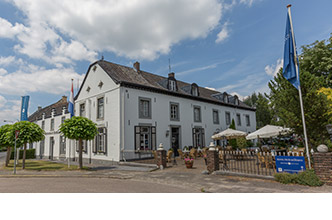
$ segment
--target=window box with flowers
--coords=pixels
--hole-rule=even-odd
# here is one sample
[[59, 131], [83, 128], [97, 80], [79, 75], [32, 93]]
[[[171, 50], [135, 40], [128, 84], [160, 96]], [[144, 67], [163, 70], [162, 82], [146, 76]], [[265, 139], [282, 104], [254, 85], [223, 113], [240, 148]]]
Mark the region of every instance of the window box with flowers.
[[186, 167], [189, 169], [193, 167], [194, 159], [192, 158], [186, 158], [184, 159]]

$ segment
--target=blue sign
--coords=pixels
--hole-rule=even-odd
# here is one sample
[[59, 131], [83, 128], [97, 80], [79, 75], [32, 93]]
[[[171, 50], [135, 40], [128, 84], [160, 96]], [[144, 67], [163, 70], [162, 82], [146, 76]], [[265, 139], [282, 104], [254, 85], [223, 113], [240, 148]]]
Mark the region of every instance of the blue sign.
[[305, 170], [306, 168], [305, 164], [305, 160], [304, 156], [276, 156], [275, 159], [277, 172], [278, 172], [297, 173]]

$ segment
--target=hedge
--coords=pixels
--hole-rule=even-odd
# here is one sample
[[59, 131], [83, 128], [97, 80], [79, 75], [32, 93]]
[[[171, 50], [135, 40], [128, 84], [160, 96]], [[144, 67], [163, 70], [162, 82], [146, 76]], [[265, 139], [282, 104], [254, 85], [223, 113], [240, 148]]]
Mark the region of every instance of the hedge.
[[[27, 149], [26, 152], [26, 159], [34, 159], [36, 158], [35, 153], [35, 149]], [[19, 155], [19, 159], [22, 159], [23, 158], [23, 154], [24, 150], [20, 150]], [[12, 148], [11, 155], [10, 159], [14, 159], [14, 152]]]
[[323, 183], [318, 177], [315, 173], [314, 170], [306, 170], [306, 171], [298, 173], [299, 174], [280, 173], [278, 173], [274, 174], [275, 180], [281, 183], [286, 184], [296, 184], [312, 186], [319, 186], [323, 185]]

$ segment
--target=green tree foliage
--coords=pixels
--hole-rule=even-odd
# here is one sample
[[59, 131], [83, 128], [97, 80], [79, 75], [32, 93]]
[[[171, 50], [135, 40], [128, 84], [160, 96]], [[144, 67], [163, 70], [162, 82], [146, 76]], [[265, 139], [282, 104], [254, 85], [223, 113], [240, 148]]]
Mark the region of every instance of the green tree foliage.
[[[323, 143], [328, 137], [328, 135], [325, 127], [329, 119], [328, 114], [329, 107], [327, 97], [317, 91], [324, 85], [323, 76], [318, 77], [305, 71], [301, 71], [300, 78], [303, 102], [308, 137], [311, 147], [316, 147], [319, 143]], [[303, 135], [303, 127], [301, 113], [298, 90], [285, 79], [282, 74], [282, 68], [279, 72], [269, 83], [270, 93], [268, 97], [272, 108], [280, 124], [293, 129], [298, 134]]]
[[9, 163], [11, 151], [11, 149], [14, 145], [13, 139], [12, 141], [10, 138], [10, 134], [12, 130], [12, 125], [7, 124], [0, 127], [0, 148], [7, 148], [7, 153], [5, 165], [7, 167]]
[[257, 129], [263, 127], [268, 124], [271, 124], [272, 116], [272, 114], [269, 105], [269, 101], [266, 94], [258, 93], [258, 95], [255, 93], [253, 93], [253, 94], [244, 100], [244, 103], [252, 107], [255, 107], [256, 109], [256, 125]]
[[10, 136], [10, 140], [15, 140], [15, 131], [19, 130], [19, 135], [16, 141], [16, 144], [17, 148], [23, 146], [24, 146], [24, 151], [23, 155], [22, 168], [25, 169], [25, 165], [26, 149], [27, 143], [31, 143], [40, 141], [44, 139], [44, 132], [37, 124], [27, 121], [19, 121], [21, 122], [16, 122], [13, 126]]
[[323, 76], [323, 86], [332, 88], [332, 34], [328, 40], [317, 41], [309, 45], [302, 46], [302, 53], [300, 56], [300, 70], [306, 71], [319, 77]]
[[[238, 148], [237, 147], [237, 140], [235, 139], [231, 139], [230, 138], [229, 143], [232, 147], [234, 149]], [[229, 127], [230, 128], [236, 130], [235, 122], [233, 118], [231, 124]]]
[[90, 120], [84, 117], [79, 117], [75, 116], [70, 119], [65, 120], [63, 124], [60, 125], [60, 132], [67, 138], [80, 141], [79, 142], [79, 168], [81, 169], [83, 168], [82, 155], [82, 141], [85, 140], [92, 140], [97, 134], [97, 128], [95, 123], [94, 123]]

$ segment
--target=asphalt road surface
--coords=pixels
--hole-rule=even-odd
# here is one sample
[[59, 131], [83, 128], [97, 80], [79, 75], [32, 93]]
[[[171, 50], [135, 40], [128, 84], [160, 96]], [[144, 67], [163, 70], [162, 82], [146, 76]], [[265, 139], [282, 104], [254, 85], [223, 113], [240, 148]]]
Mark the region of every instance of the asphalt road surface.
[[134, 180], [126, 179], [100, 178], [93, 178], [68, 177], [64, 178], [0, 178], [0, 193], [9, 193], [13, 192], [18, 193], [190, 193], [197, 192], [192, 190], [181, 187], [155, 183], [153, 184], [147, 184], [146, 182]]

